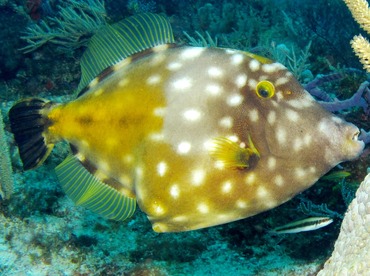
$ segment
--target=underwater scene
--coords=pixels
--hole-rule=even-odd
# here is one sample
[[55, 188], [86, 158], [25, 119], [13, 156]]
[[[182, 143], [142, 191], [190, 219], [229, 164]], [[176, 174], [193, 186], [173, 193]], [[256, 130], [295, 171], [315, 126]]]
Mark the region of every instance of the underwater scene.
[[367, 0], [238, 0], [178, 1], [166, 0], [1, 0], [0, 107], [0, 276], [15, 275], [247, 275], [370, 275], [370, 79], [370, 8]]

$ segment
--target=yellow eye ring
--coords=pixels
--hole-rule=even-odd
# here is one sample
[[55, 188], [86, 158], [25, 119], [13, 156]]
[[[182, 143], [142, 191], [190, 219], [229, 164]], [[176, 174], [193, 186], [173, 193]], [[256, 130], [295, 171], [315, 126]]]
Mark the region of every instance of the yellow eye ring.
[[256, 89], [256, 93], [258, 97], [263, 98], [271, 98], [275, 93], [275, 88], [274, 86], [271, 82], [267, 81], [261, 81], [257, 84]]

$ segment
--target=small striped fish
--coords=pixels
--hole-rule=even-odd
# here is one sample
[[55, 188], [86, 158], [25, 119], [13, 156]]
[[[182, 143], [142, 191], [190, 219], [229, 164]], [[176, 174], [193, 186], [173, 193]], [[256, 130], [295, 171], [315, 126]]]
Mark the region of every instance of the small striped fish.
[[309, 218], [308, 218], [289, 223], [279, 227], [277, 227], [270, 231], [271, 233], [278, 234], [289, 234], [302, 232], [307, 231], [313, 231], [319, 229], [328, 225], [332, 223], [333, 219], [329, 217], [311, 217]]

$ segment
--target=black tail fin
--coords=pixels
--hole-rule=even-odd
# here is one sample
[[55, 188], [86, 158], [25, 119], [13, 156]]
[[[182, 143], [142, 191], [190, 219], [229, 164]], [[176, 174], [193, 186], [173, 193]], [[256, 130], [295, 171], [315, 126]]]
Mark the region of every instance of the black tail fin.
[[27, 170], [35, 168], [42, 164], [48, 156], [52, 149], [54, 144], [48, 142], [45, 136], [45, 130], [51, 123], [45, 115], [52, 105], [54, 103], [40, 99], [26, 99], [15, 104], [9, 111], [9, 117], [11, 126], [11, 130], [14, 135], [14, 137], [19, 149], [20, 156], [22, 160], [24, 169]]

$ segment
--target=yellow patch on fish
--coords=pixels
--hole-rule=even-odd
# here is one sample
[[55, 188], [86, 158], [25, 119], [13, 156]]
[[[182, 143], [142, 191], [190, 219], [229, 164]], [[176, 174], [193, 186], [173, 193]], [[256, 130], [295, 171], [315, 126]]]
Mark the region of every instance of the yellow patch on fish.
[[358, 157], [365, 145], [357, 140], [358, 129], [326, 111], [309, 95], [283, 65], [253, 54], [231, 49], [188, 47], [175, 45], [170, 25], [164, 17], [151, 14], [138, 14], [104, 29], [94, 36], [81, 61], [82, 75], [77, 99], [69, 103], [57, 104], [38, 99], [22, 100], [13, 107], [9, 114], [11, 125], [25, 169], [31, 169], [41, 165], [51, 151], [54, 142], [62, 139], [70, 142], [73, 154], [57, 167], [57, 175], [65, 192], [77, 203], [107, 218], [123, 220], [133, 215], [136, 204], [145, 212], [157, 232], [187, 231], [239, 220], [278, 206], [315, 183], [318, 178], [340, 162]]

